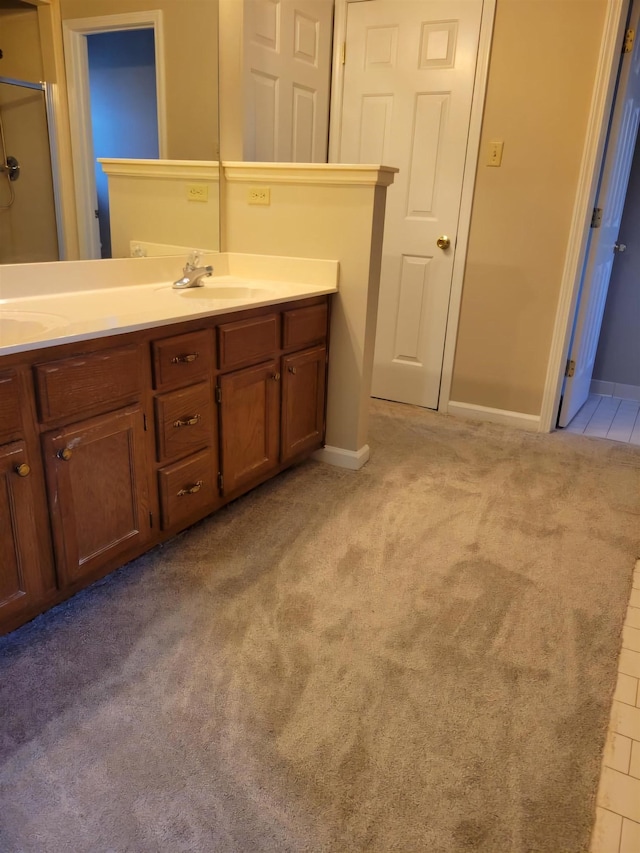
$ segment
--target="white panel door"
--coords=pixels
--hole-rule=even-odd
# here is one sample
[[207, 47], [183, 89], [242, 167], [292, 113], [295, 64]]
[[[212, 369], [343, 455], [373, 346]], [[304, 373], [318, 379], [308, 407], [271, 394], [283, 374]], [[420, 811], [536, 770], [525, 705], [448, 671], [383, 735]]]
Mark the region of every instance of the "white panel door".
[[275, 162], [326, 162], [327, 156], [333, 8], [333, 0], [245, 0], [244, 34], [245, 54], [244, 58], [245, 110], [244, 159], [250, 161]]
[[[401, 169], [388, 191], [372, 395], [431, 408], [438, 407], [445, 338], [483, 2], [474, 0], [372, 0], [348, 5], [345, 73], [339, 159], [345, 163], [380, 163]], [[441, 235], [450, 238], [450, 248], [440, 249], [435, 243]]]
[[[640, 115], [640, 39], [636, 38], [633, 52], [623, 56], [615, 105], [608, 139], [601, 183], [596, 206], [602, 209], [602, 225], [592, 231], [569, 357], [575, 363], [574, 376], [566, 378], [558, 421], [560, 427], [567, 426], [588, 398], [615, 253], [638, 131]], [[640, 3], [634, 3], [629, 24], [637, 33], [640, 22]]]

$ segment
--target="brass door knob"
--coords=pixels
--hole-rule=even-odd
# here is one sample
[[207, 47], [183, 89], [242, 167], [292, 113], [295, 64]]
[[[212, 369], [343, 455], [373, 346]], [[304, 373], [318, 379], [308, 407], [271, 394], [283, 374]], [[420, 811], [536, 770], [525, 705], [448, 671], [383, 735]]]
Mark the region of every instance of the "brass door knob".
[[445, 235], [441, 235], [443, 236], [438, 237], [436, 243], [439, 249], [445, 250], [449, 248], [451, 244], [450, 238]]
[[23, 463], [15, 467], [15, 471], [17, 475], [24, 478], [28, 476], [31, 472], [30, 466], [26, 463]]
[[57, 457], [64, 461], [68, 461], [72, 456], [72, 450], [68, 447], [66, 447], [57, 452]]

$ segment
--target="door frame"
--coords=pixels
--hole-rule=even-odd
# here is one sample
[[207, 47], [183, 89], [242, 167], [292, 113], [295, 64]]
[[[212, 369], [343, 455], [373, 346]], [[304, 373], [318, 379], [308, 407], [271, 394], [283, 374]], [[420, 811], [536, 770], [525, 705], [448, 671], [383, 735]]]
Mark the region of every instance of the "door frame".
[[622, 53], [622, 44], [632, 0], [608, 0], [602, 38], [572, 219], [570, 229], [545, 381], [539, 427], [539, 432], [550, 432], [556, 428], [567, 361], [587, 258], [591, 218], [596, 199], [603, 165], [610, 118], [614, 107], [614, 97]]
[[[480, 143], [489, 68], [489, 63], [497, 0], [482, 0], [482, 9], [474, 83], [458, 222], [457, 236], [451, 284], [442, 367], [438, 411], [446, 414], [449, 406], [468, 246], [477, 168], [480, 154]], [[339, 162], [339, 148], [341, 131], [344, 81], [344, 52], [346, 41], [348, 4], [352, 2], [370, 2], [370, 0], [335, 0], [333, 53], [332, 64], [329, 141], [329, 162]]]
[[95, 212], [97, 194], [94, 167], [94, 158], [89, 89], [89, 73], [87, 36], [100, 33], [144, 29], [154, 29], [159, 155], [159, 159], [165, 159], [167, 151], [166, 81], [163, 21], [161, 10], [151, 10], [144, 12], [127, 13], [78, 19], [63, 20], [63, 34], [69, 106], [69, 115], [73, 156], [80, 259], [95, 259], [101, 257], [100, 241]]

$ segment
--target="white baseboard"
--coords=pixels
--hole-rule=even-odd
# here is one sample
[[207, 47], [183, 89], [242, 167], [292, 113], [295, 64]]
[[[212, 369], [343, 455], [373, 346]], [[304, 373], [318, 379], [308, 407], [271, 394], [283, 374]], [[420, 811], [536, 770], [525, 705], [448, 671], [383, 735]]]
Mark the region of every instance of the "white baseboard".
[[357, 451], [353, 451], [331, 446], [326, 446], [313, 454], [313, 458], [322, 462], [351, 470], [359, 470], [369, 460], [370, 454], [370, 450], [369, 445], [365, 445]]
[[606, 396], [614, 396], [615, 383], [607, 381], [592, 379], [590, 385], [590, 393]]
[[640, 386], [632, 385], [601, 380], [591, 380], [590, 392], [596, 394], [640, 402]]
[[448, 414], [494, 423], [506, 425], [521, 429], [538, 432], [540, 428], [540, 416], [487, 407], [459, 402], [449, 401], [448, 406]]

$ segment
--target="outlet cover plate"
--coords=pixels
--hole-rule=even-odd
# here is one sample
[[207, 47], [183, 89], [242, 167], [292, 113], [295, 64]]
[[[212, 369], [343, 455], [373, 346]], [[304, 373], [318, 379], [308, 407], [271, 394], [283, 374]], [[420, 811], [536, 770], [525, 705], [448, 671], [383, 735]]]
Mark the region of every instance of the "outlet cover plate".
[[205, 184], [187, 184], [186, 191], [186, 197], [188, 201], [204, 202], [208, 202], [208, 193], [209, 187]]
[[270, 205], [270, 187], [251, 187], [248, 192], [248, 203], [251, 205]]

